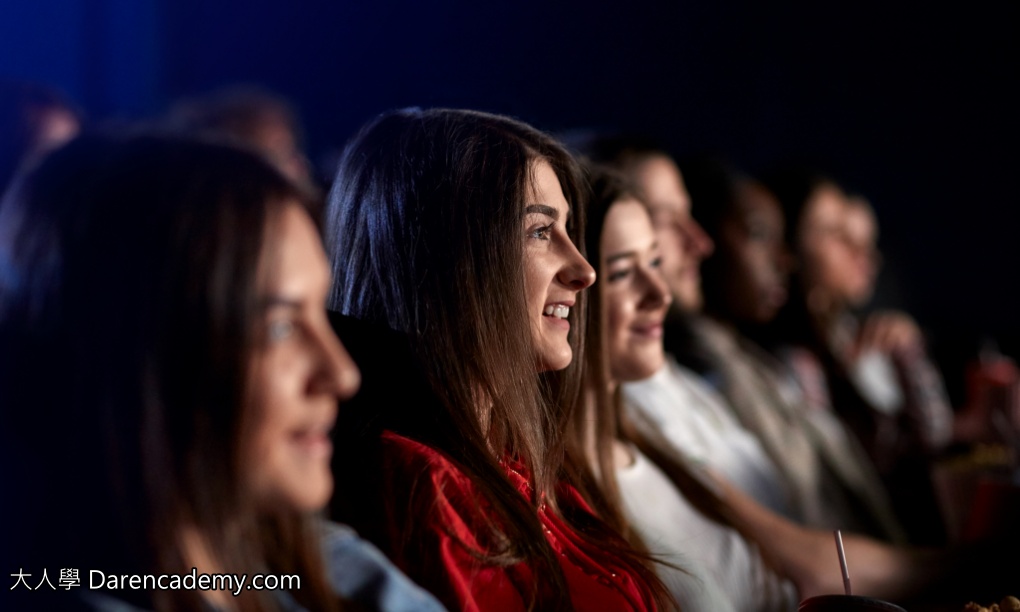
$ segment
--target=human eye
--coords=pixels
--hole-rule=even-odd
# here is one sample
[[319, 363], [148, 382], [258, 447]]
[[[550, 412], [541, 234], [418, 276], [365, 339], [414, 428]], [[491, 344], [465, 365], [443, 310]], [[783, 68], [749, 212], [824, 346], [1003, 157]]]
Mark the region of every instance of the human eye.
[[649, 262], [649, 267], [656, 269], [661, 268], [662, 264], [662, 256], [657, 256]]
[[610, 270], [607, 277], [608, 282], [612, 283], [618, 281], [625, 279], [631, 274], [631, 268], [623, 268], [625, 269]]
[[550, 240], [553, 227], [553, 223], [545, 226], [536, 227], [529, 230], [528, 235], [529, 238], [541, 240]]
[[294, 321], [288, 318], [282, 318], [269, 321], [267, 329], [267, 338], [270, 343], [274, 343], [282, 341], [294, 335], [297, 327]]

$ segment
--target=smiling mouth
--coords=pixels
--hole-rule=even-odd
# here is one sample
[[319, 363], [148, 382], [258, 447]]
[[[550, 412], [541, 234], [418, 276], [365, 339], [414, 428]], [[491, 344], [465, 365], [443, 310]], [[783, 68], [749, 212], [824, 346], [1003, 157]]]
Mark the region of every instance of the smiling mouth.
[[544, 316], [565, 319], [569, 316], [570, 308], [569, 306], [561, 305], [547, 305], [544, 310]]
[[300, 451], [312, 457], [328, 458], [332, 453], [332, 441], [328, 434], [321, 431], [307, 431], [295, 432], [291, 437], [291, 441], [296, 444]]
[[663, 324], [661, 322], [642, 325], [635, 325], [630, 328], [633, 334], [642, 339], [658, 339], [663, 337]]

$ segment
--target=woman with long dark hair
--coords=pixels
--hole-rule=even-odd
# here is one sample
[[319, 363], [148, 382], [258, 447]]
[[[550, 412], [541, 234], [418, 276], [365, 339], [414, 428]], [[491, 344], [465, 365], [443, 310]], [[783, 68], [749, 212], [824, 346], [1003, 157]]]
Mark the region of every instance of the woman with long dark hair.
[[410, 600], [428, 606], [431, 600], [344, 528], [316, 520], [333, 491], [328, 433], [336, 418], [338, 400], [351, 397], [359, 385], [359, 372], [331, 329], [324, 307], [330, 276], [315, 219], [318, 206], [258, 157], [229, 147], [156, 136], [84, 136], [51, 155], [0, 206], [0, 448], [4, 469], [5, 519], [4, 566], [23, 575], [24, 585], [8, 591], [18, 609], [94, 607], [102, 610], [133, 609], [340, 609], [338, 590], [372, 608], [374, 596], [403, 591]]
[[[595, 274], [575, 245], [583, 234], [583, 185], [573, 158], [549, 136], [513, 119], [473, 111], [408, 109], [386, 113], [366, 125], [345, 150], [328, 204], [327, 223], [335, 281], [330, 305], [343, 316], [397, 331], [401, 336], [388, 346], [402, 348], [408, 360], [387, 352], [378, 362], [384, 381], [378, 401], [364, 401], [361, 419], [337, 429], [347, 458], [335, 468], [345, 493], [335, 506], [340, 516], [376, 542], [410, 575], [451, 607], [473, 609], [645, 609], [655, 607], [658, 582], [641, 554], [634, 551], [605, 517], [597, 517], [577, 489], [587, 475], [586, 461], [566, 446], [562, 431], [578, 398], [586, 290]], [[394, 394], [393, 368], [410, 363], [399, 385], [418, 383], [418, 393]], [[375, 369], [366, 366], [366, 383]]]

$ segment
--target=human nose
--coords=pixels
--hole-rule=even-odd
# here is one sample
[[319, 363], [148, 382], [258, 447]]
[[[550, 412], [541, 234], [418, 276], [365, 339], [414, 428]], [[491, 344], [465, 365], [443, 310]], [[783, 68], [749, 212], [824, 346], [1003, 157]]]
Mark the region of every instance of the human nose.
[[352, 398], [360, 387], [361, 377], [359, 368], [329, 325], [320, 333], [319, 350], [319, 368], [313, 383], [314, 391], [332, 394], [342, 401]]
[[679, 225], [684, 239], [684, 245], [685, 249], [688, 253], [701, 258], [707, 258], [714, 250], [714, 243], [697, 221], [693, 217], [688, 217]]
[[557, 275], [557, 279], [563, 284], [575, 290], [579, 291], [591, 286], [595, 282], [596, 274], [595, 270], [581, 254], [574, 244], [570, 240], [566, 241], [564, 265]]
[[645, 309], [654, 310], [671, 304], [672, 300], [672, 295], [659, 269], [642, 269], [641, 277], [644, 283], [644, 290], [642, 298], [639, 304]]

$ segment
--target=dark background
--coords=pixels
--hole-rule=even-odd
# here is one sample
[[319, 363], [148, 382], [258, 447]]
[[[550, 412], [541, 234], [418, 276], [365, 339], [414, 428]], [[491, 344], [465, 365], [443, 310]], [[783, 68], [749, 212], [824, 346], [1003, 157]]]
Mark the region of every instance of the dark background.
[[1013, 270], [1019, 260], [1017, 187], [1020, 93], [1020, 3], [1012, 0], [997, 3], [663, 2], [628, 0], [615, 3], [457, 0], [230, 2], [207, 0], [4, 0], [0, 5], [0, 78], [25, 78], [57, 85], [81, 105], [91, 120], [148, 118], [163, 112], [174, 99], [234, 83], [260, 84], [288, 97], [300, 111], [312, 160], [326, 160], [364, 120], [383, 110], [402, 105], [468, 107], [513, 115], [549, 131], [607, 128], [646, 132], [668, 144], [678, 154], [711, 150], [752, 171], [791, 157], [812, 161], [868, 197], [877, 209], [886, 261], [878, 304], [908, 308], [925, 327], [950, 381], [983, 336], [995, 339], [1006, 353], [1016, 354], [1020, 337], [1020, 301]]

